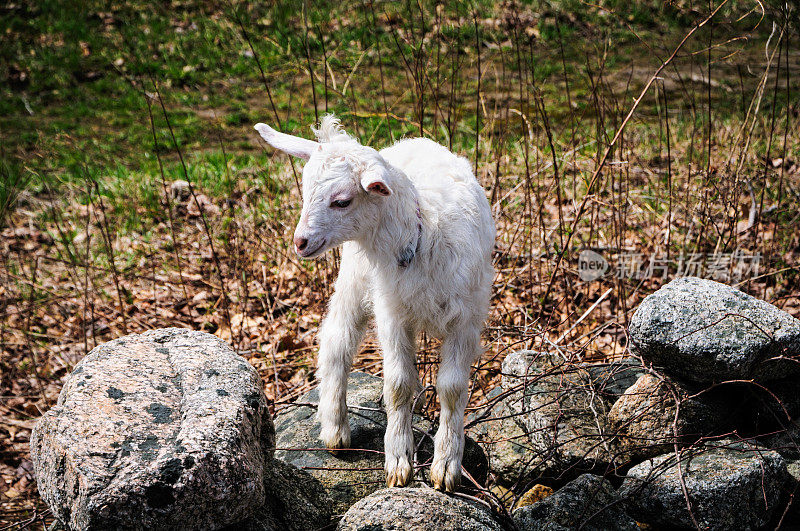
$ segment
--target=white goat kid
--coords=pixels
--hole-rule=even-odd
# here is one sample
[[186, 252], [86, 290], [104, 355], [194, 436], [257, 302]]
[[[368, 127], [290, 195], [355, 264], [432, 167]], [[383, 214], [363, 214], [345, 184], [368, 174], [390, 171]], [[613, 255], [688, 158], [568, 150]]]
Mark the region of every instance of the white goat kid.
[[420, 386], [415, 365], [417, 334], [422, 330], [442, 340], [441, 362], [436, 383], [441, 412], [430, 476], [435, 488], [452, 492], [459, 484], [464, 443], [463, 417], [467, 400], [471, 364], [481, 355], [480, 334], [488, 311], [493, 273], [491, 258], [496, 233], [488, 202], [467, 161], [427, 138], [403, 140], [379, 152], [356, 141], [341, 129], [338, 119], [326, 115], [315, 132], [318, 142], [280, 133], [262, 123], [255, 126], [265, 141], [275, 148], [305, 160], [302, 181], [303, 205], [294, 240], [297, 254], [304, 258], [316, 258], [334, 246], [343, 245], [340, 271], [327, 315], [320, 328], [317, 376], [320, 380], [320, 405], [318, 411], [322, 440], [329, 449], [347, 448], [351, 442], [346, 403], [347, 378], [370, 317], [373, 312], [384, 359], [384, 398], [387, 414], [385, 441], [385, 467], [388, 486], [406, 486], [413, 477], [412, 404]]

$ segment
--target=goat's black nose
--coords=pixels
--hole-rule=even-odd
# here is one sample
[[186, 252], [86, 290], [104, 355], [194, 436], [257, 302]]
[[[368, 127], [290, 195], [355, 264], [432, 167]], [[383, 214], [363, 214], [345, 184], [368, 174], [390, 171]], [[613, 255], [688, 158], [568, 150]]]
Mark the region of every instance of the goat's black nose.
[[295, 237], [294, 239], [294, 243], [296, 247], [299, 251], [301, 251], [305, 249], [309, 241], [305, 238]]

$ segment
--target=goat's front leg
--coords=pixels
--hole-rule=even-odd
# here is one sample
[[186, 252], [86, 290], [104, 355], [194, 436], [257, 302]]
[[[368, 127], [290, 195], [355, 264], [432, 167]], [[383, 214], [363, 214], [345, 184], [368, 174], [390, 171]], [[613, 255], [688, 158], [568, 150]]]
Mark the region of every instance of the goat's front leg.
[[365, 305], [367, 279], [356, 263], [350, 263], [344, 255], [342, 264], [328, 312], [321, 325], [319, 335], [320, 344], [316, 374], [320, 382], [320, 401], [317, 413], [317, 418], [321, 425], [320, 438], [328, 449], [348, 448], [350, 444], [350, 429], [347, 418], [346, 394], [348, 377], [352, 366], [352, 360], [363, 338], [368, 320]]
[[414, 443], [412, 427], [412, 406], [415, 393], [419, 386], [417, 369], [415, 365], [416, 347], [416, 331], [400, 314], [382, 304], [376, 303], [376, 319], [379, 338], [383, 353], [384, 391], [384, 399], [387, 415], [387, 426], [384, 439], [385, 459], [385, 468], [388, 487], [401, 487], [409, 484], [413, 476], [413, 455]]
[[461, 464], [464, 446], [464, 415], [468, 397], [468, 387], [471, 365], [480, 353], [480, 333], [478, 328], [468, 325], [454, 329], [444, 340], [442, 346], [441, 362], [438, 373], [436, 386], [441, 408], [439, 427], [435, 437], [434, 455], [430, 475], [434, 488], [452, 493], [459, 485], [461, 474]]

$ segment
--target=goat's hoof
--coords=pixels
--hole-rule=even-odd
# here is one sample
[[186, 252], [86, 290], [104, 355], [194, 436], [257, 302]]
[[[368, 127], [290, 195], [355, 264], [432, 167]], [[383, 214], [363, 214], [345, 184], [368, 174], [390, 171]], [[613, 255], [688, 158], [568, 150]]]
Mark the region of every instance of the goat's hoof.
[[386, 481], [388, 487], [405, 487], [411, 482], [413, 475], [413, 470], [408, 460], [403, 458], [395, 459], [395, 463], [391, 465], [387, 462], [387, 477]]
[[343, 450], [349, 449], [349, 441], [345, 442], [340, 440], [332, 444], [326, 444], [326, 448], [330, 454], [336, 457], [340, 457], [344, 454]]
[[339, 456], [343, 453], [339, 450], [350, 448], [350, 429], [348, 425], [344, 427], [334, 428], [327, 429], [323, 427], [320, 437], [325, 446], [332, 455]]
[[447, 492], [454, 492], [460, 483], [460, 466], [457, 462], [448, 464], [445, 460], [437, 460], [435, 459], [431, 467], [430, 477], [433, 488], [440, 491]]

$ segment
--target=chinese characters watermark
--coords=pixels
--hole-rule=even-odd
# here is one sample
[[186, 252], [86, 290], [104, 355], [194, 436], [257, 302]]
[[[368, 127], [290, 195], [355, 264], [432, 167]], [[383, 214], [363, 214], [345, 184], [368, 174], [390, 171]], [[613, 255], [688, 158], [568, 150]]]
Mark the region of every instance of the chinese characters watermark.
[[744, 279], [758, 276], [762, 258], [761, 253], [748, 253], [742, 250], [724, 253], [691, 253], [670, 257], [659, 255], [646, 256], [642, 253], [628, 251], [614, 254], [610, 261], [599, 252], [585, 248], [578, 256], [578, 271], [580, 279], [587, 282], [599, 279], [609, 274], [618, 279], [639, 280], [645, 279], [693, 276], [725, 282], [738, 282]]

